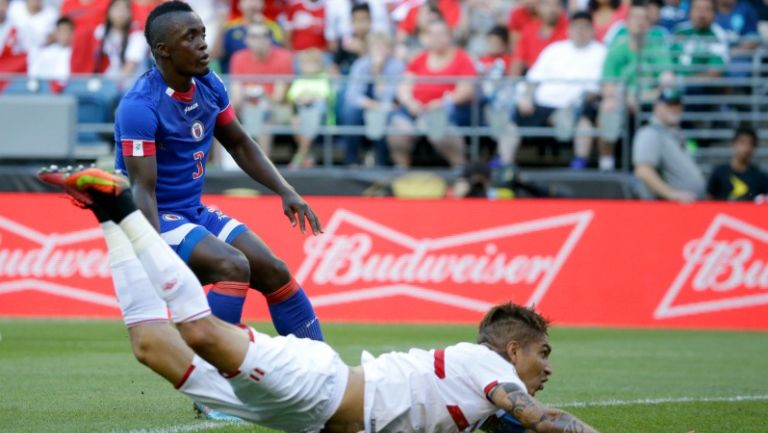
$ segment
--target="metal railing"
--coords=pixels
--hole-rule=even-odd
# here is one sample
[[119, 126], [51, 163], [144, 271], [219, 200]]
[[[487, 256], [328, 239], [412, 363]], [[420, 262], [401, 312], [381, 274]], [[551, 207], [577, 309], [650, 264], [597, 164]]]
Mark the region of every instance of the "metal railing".
[[[677, 84], [684, 88], [694, 86], [704, 90], [700, 93], [687, 93], [682, 97], [686, 106], [705, 106], [709, 109], [686, 112], [683, 119], [698, 124], [683, 131], [686, 137], [697, 140], [724, 140], [731, 137], [733, 125], [740, 122], [750, 122], [758, 129], [761, 139], [768, 139], [768, 127], [762, 114], [768, 105], [768, 64], [763, 63], [768, 51], [761, 48], [753, 51], [751, 63], [739, 65], [739, 70], [748, 72], [748, 76], [714, 78], [706, 80], [678, 77]], [[505, 89], [516, 89], [525, 79], [496, 78], [442, 77], [426, 79], [414, 78], [414, 83], [454, 83], [458, 81], [471, 82], [475, 89], [475, 97], [470, 104], [470, 124], [466, 126], [454, 126], [448, 131], [452, 134], [459, 134], [467, 139], [470, 160], [480, 157], [481, 141], [484, 137], [495, 138], [499, 133], [484, 120], [484, 110], [491, 96], [496, 96]], [[77, 130], [81, 137], [90, 137], [91, 141], [82, 141], [78, 147], [78, 154], [89, 156], [111, 151], [112, 145], [109, 139], [114, 127], [112, 113], [108, 113], [102, 121], [78, 121]], [[369, 131], [365, 125], [342, 125], [324, 122], [315, 129], [321, 145], [321, 165], [329, 167], [333, 164], [335, 137], [352, 135], [365, 136]], [[69, 83], [78, 83], [76, 95], [80, 100], [101, 96], [112, 98], [110, 107], [115, 107], [121, 93], [116, 85], [100, 76], [76, 76]], [[49, 83], [18, 75], [0, 74], [0, 82], [10, 82], [0, 96], [11, 93], [36, 94], [51, 94], [46, 88]], [[633, 120], [636, 128], [650, 117], [648, 106], [641, 105], [642, 109], [632, 120], [627, 110], [620, 109], [624, 127], [620, 141], [624, 158], [620, 166], [627, 171], [630, 167], [628, 156], [631, 139], [628, 127]], [[242, 82], [271, 84], [277, 81], [290, 81], [296, 77], [276, 76], [224, 76], [227, 83], [237, 80]], [[557, 136], [554, 127], [518, 127], [518, 133], [524, 138]], [[297, 132], [292, 126], [260, 122], [262, 133], [276, 135], [291, 135]], [[328, 77], [336, 94], [336, 99], [344, 97], [343, 91], [349, 83], [350, 77]], [[430, 131], [421, 129], [407, 131], [388, 126], [383, 129], [384, 136], [402, 134], [427, 136]], [[598, 138], [602, 130], [596, 128], [590, 131], [577, 131], [573, 133]], [[483, 94], [483, 87], [497, 89], [494, 95]], [[368, 77], [367, 82], [376, 82], [378, 78]], [[329, 109], [337, 108], [331, 102]], [[626, 98], [628, 91], [621, 90]], [[94, 137], [105, 141], [100, 143]], [[623, 90], [623, 83], [618, 83]], [[249, 119], [242, 119], [245, 124]]]

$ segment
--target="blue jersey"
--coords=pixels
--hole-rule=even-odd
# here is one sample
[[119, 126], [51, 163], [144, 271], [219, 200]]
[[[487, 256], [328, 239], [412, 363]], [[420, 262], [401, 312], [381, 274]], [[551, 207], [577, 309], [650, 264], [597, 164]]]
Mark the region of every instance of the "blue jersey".
[[156, 194], [158, 211], [184, 209], [201, 205], [201, 197], [205, 175], [205, 166], [212, 142], [215, 127], [232, 121], [234, 116], [224, 84], [213, 71], [193, 79], [192, 89], [185, 93], [177, 92], [167, 86], [158, 69], [154, 68], [141, 76], [132, 88], [123, 97], [117, 109], [115, 127], [116, 154], [115, 169], [127, 173], [124, 157], [142, 157], [156, 155], [157, 175]]

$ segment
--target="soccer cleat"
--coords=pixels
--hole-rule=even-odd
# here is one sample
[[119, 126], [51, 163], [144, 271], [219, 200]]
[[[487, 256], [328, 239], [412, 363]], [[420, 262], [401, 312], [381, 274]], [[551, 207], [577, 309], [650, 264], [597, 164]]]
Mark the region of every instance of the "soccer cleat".
[[82, 165], [76, 167], [68, 166], [61, 168], [54, 165], [40, 169], [37, 175], [42, 182], [58, 187], [72, 197], [76, 205], [85, 208], [92, 208], [95, 197], [98, 201], [98, 196], [107, 196], [116, 197], [129, 187], [128, 181], [123, 178], [108, 173], [92, 166], [86, 167]]
[[66, 184], [66, 179], [76, 171], [84, 170], [85, 166], [71, 167], [73, 166], [60, 167], [56, 165], [50, 165], [39, 170], [37, 174], [38, 179], [44, 183], [61, 189], [69, 195], [73, 199], [74, 204], [82, 208], [89, 208], [93, 203], [91, 198], [86, 194]]
[[202, 418], [214, 421], [220, 421], [230, 423], [244, 423], [246, 422], [242, 419], [233, 415], [230, 415], [220, 411], [215, 410], [201, 403], [197, 402], [193, 402], [193, 408], [196, 414], [196, 418]]
[[108, 173], [100, 169], [91, 167], [72, 172], [64, 181], [67, 191], [72, 190], [85, 195], [93, 202], [94, 194], [98, 196], [100, 194], [115, 197], [119, 196], [123, 191], [129, 187], [127, 180]]

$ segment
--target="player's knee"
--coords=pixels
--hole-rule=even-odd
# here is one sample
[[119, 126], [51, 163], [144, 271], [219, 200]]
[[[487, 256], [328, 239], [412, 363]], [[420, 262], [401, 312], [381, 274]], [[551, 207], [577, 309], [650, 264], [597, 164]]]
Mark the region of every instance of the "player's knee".
[[276, 257], [272, 257], [251, 274], [251, 286], [264, 292], [278, 289], [288, 281], [291, 277], [290, 271], [286, 263]]
[[205, 353], [217, 343], [217, 335], [212, 328], [213, 324], [208, 318], [198, 320], [184, 323], [179, 325], [179, 330], [184, 340], [188, 346], [198, 353], [202, 352]]
[[250, 266], [247, 257], [241, 252], [237, 250], [233, 250], [224, 260], [221, 260], [217, 263], [215, 273], [216, 273], [215, 280], [218, 281], [239, 281], [246, 282], [250, 280]]
[[143, 364], [151, 367], [152, 363], [153, 355], [162, 349], [157, 343], [157, 339], [149, 333], [140, 331], [135, 333], [135, 331], [131, 333], [131, 345], [133, 354], [138, 361]]

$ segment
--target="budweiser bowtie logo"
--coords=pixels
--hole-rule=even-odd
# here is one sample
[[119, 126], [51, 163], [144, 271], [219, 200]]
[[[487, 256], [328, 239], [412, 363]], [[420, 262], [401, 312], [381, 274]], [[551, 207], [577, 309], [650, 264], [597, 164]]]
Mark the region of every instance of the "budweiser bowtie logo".
[[102, 279], [111, 277], [107, 252], [100, 242], [102, 235], [100, 228], [62, 233], [45, 234], [4, 217], [0, 216], [0, 295], [27, 290], [35, 290], [95, 304], [117, 307], [113, 296], [98, 293], [71, 286], [86, 279]]
[[456, 233], [437, 238], [417, 238], [341, 208], [331, 217], [322, 236], [308, 239], [304, 246], [306, 257], [296, 273], [297, 279], [326, 294], [312, 296], [315, 306], [332, 305], [395, 296], [410, 296], [436, 303], [482, 312], [498, 300], [484, 293], [499, 293], [491, 290], [484, 291], [483, 287], [504, 285], [507, 296], [518, 302], [533, 304], [540, 302], [565, 261], [579, 240], [592, 218], [592, 211], [584, 211], [461, 233]]
[[713, 221], [702, 238], [690, 241], [682, 250], [686, 263], [655, 312], [656, 318], [663, 318], [695, 314], [768, 304], [768, 231], [721, 213]]

